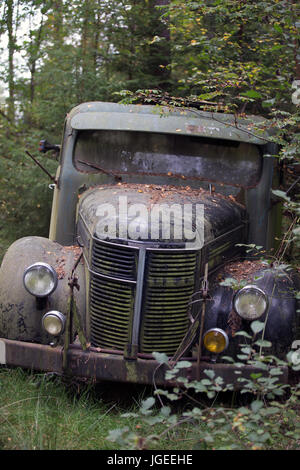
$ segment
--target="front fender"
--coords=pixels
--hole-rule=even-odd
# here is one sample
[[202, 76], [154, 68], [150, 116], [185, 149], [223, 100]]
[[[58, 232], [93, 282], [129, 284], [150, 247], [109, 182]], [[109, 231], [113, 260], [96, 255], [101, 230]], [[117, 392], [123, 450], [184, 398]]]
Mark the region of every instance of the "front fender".
[[[269, 300], [269, 307], [267, 312], [258, 320], [266, 323], [264, 338], [272, 343], [271, 352], [279, 357], [287, 353], [293, 341], [300, 338], [300, 312], [297, 312], [297, 301], [295, 297], [295, 293], [299, 288], [299, 276], [295, 273], [281, 271], [275, 268], [260, 270], [254, 273], [249, 280], [249, 284], [254, 284], [261, 288], [267, 295]], [[240, 318], [233, 310], [233, 297], [235, 292], [231, 288], [215, 284], [210, 293], [210, 299], [207, 303], [205, 322], [205, 331], [211, 328], [217, 327], [223, 329], [228, 334], [230, 342], [227, 354], [234, 354], [240, 351], [237, 343], [241, 342], [241, 337], [235, 337], [235, 332], [243, 330], [253, 335], [250, 325], [251, 322]]]
[[[18, 240], [11, 245], [4, 257], [0, 270], [0, 336], [9, 339], [47, 344], [53, 340], [42, 328], [41, 320], [44, 314], [50, 310], [57, 310], [66, 315], [69, 307], [70, 291], [68, 280], [78, 255], [78, 251], [72, 247], [65, 247], [44, 237], [26, 237]], [[24, 270], [30, 265], [39, 261], [46, 262], [54, 268], [58, 275], [58, 285], [56, 289], [47, 299], [42, 306], [38, 304], [36, 298], [27, 292], [23, 284], [23, 278]], [[74, 297], [83, 328], [85, 324], [85, 280], [83, 264], [79, 263], [76, 272], [80, 291], [74, 290]]]

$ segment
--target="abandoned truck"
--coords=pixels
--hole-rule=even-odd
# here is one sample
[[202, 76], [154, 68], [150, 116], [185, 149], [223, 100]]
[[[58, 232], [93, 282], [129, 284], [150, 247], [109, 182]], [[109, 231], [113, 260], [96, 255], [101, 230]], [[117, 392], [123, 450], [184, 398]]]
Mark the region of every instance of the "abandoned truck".
[[[264, 339], [272, 343], [272, 353], [285, 355], [297, 336], [298, 320], [295, 294], [297, 282], [291, 273], [278, 273], [277, 267], [261, 264], [258, 259], [245, 260], [244, 245], [251, 244], [271, 250], [280, 234], [280, 202], [272, 200], [272, 187], [278, 185], [280, 175], [276, 149], [265, 132], [257, 133], [250, 125], [259, 118], [237, 120], [231, 115], [181, 109], [173, 110], [146, 105], [124, 105], [92, 101], [78, 106], [68, 114], [65, 122], [58, 169], [55, 180], [49, 239], [38, 237], [25, 237], [13, 243], [4, 257], [0, 273], [0, 363], [106, 381], [150, 383], [164, 384], [167, 364], [160, 365], [154, 352], [163, 353], [168, 357], [170, 367], [180, 359], [188, 358], [191, 366], [183, 372], [191, 379], [202, 377], [204, 369], [211, 369], [227, 383], [237, 383], [234, 365], [222, 360], [222, 353], [236, 357], [242, 337], [236, 334], [239, 330], [249, 331], [252, 320], [265, 321]], [[242, 274], [243, 283], [235, 290], [219, 281]], [[247, 377], [256, 369], [250, 364], [241, 368], [242, 376]], [[288, 381], [288, 369], [282, 368], [282, 381]]]

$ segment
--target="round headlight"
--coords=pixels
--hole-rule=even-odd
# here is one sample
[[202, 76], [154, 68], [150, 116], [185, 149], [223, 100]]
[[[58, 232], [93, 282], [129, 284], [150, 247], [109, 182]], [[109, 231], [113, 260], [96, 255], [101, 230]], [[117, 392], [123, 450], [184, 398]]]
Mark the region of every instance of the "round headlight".
[[216, 354], [220, 353], [226, 349], [229, 343], [228, 337], [226, 333], [222, 329], [216, 328], [214, 328], [209, 330], [204, 334], [203, 338], [203, 342], [206, 349], [211, 352]]
[[259, 288], [253, 285], [249, 285], [244, 287], [238, 291], [235, 295], [233, 299], [233, 307], [237, 314], [243, 318], [247, 320], [254, 320], [262, 316], [266, 312], [268, 305], [268, 299], [265, 293]]
[[49, 295], [56, 289], [58, 280], [56, 271], [48, 264], [39, 262], [30, 266], [25, 270], [23, 280], [24, 285], [27, 291], [31, 294], [37, 297], [45, 297]]
[[42, 323], [43, 327], [49, 335], [57, 336], [63, 333], [65, 326], [65, 317], [61, 312], [57, 311], [50, 311], [44, 315], [42, 319]]

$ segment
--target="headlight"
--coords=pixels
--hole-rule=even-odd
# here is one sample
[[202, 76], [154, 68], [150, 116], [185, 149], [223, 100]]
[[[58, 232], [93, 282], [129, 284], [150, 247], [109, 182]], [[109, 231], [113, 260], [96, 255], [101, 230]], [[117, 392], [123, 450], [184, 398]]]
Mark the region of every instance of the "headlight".
[[203, 338], [203, 342], [206, 349], [211, 352], [216, 354], [220, 353], [226, 349], [228, 345], [229, 342], [227, 334], [222, 329], [216, 328], [214, 328], [209, 330], [204, 334]]
[[48, 264], [42, 262], [38, 262], [30, 266], [25, 270], [23, 280], [24, 285], [27, 291], [31, 294], [37, 297], [45, 297], [49, 295], [56, 289], [58, 280], [56, 271]]
[[253, 285], [249, 285], [244, 287], [238, 291], [235, 295], [233, 299], [233, 307], [237, 314], [243, 318], [247, 320], [254, 320], [262, 316], [266, 312], [268, 305], [268, 299], [265, 293], [259, 288]]
[[44, 315], [42, 319], [42, 323], [43, 327], [49, 335], [57, 336], [63, 333], [65, 326], [65, 317], [61, 312], [57, 311], [50, 311]]

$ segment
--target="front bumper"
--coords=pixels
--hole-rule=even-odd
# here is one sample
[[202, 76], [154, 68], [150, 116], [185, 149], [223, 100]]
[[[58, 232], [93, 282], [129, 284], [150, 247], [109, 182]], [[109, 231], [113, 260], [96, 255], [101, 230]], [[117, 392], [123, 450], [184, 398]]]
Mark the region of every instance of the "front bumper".
[[[97, 381], [129, 382], [142, 384], [173, 385], [165, 380], [165, 374], [168, 369], [167, 364], [160, 365], [155, 359], [142, 359], [130, 360], [124, 359], [123, 355], [111, 354], [101, 352], [94, 347], [84, 352], [79, 345], [71, 344], [67, 353], [67, 366], [63, 368], [63, 347], [59, 346], [54, 347], [33, 343], [11, 340], [0, 338], [0, 364], [11, 366], [19, 366], [33, 370], [69, 375], [82, 378], [87, 378]], [[239, 368], [231, 364], [202, 362], [198, 368], [196, 361], [191, 361], [191, 368], [181, 370], [180, 375], [192, 380], [207, 378], [203, 370], [213, 370], [216, 377], [222, 377], [225, 384], [233, 384], [235, 390], [241, 389], [241, 383], [237, 381], [237, 377], [250, 378], [251, 373], [263, 373], [261, 369], [249, 365]], [[282, 376], [279, 376], [280, 383], [284, 384], [288, 383], [288, 367], [282, 367]], [[240, 371], [238, 376], [235, 371]]]

